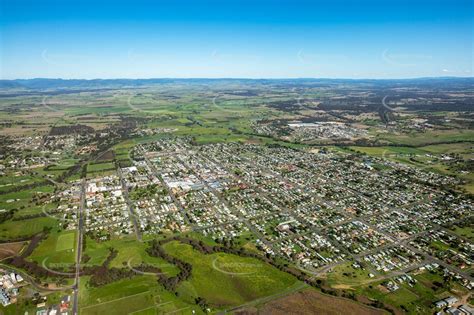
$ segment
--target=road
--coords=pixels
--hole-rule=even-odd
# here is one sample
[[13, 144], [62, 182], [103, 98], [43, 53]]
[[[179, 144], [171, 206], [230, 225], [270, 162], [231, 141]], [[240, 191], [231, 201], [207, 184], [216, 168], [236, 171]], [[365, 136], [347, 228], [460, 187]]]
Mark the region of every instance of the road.
[[83, 241], [84, 219], [85, 198], [86, 190], [86, 180], [87, 179], [83, 178], [81, 184], [81, 190], [80, 203], [78, 211], [77, 245], [76, 256], [76, 261], [75, 282], [73, 286], [74, 290], [73, 295], [73, 301], [72, 314], [76, 315], [78, 312], [79, 287], [80, 283], [80, 274], [82, 253]]
[[159, 180], [161, 184], [166, 190], [169, 196], [172, 200], [175, 205], [181, 213], [186, 224], [190, 226], [191, 226], [190, 222], [185, 209], [184, 209], [179, 201], [174, 195], [169, 189], [165, 182], [153, 163], [149, 160], [141, 146], [140, 147], [139, 145], [138, 150], [142, 155], [146, 162], [150, 170]]
[[[389, 244], [366, 251], [357, 255], [349, 254], [349, 257], [357, 261], [365, 256], [365, 255], [378, 252], [383, 249], [399, 246], [403, 246], [408, 249], [424, 257], [423, 261], [400, 270], [389, 273], [383, 278], [390, 278], [404, 273], [430, 263], [436, 263], [462, 276], [470, 281], [474, 280], [472, 276], [456, 267], [438, 259], [421, 250], [415, 248], [408, 243], [417, 237], [427, 234], [430, 231], [423, 231], [403, 239], [399, 239], [395, 236], [383, 231], [366, 221], [370, 216], [359, 216], [349, 215], [344, 211], [330, 201], [324, 200], [317, 198], [320, 203], [332, 208], [347, 218], [341, 222], [332, 224], [335, 226], [354, 220], [358, 220], [365, 224], [391, 241]], [[330, 269], [336, 266], [347, 262], [349, 260], [345, 259], [344, 260], [331, 264], [325, 266], [314, 272], [309, 272], [315, 276], [320, 275], [326, 272]], [[299, 215], [287, 207], [277, 200], [276, 203], [282, 210], [294, 216], [297, 220], [300, 219]], [[278, 179], [288, 184], [287, 179], [263, 166], [260, 166], [262, 170], [265, 170], [277, 176]], [[431, 222], [433, 229], [442, 230], [451, 234], [455, 233]], [[327, 227], [319, 229], [315, 227], [310, 230], [313, 232], [323, 232]], [[255, 188], [261, 194], [268, 195], [268, 193], [259, 188]], [[420, 217], [413, 218], [413, 215], [404, 210], [402, 210], [412, 218], [420, 220]], [[353, 189], [350, 190], [362, 197], [361, 193]], [[418, 200], [410, 204], [415, 204], [422, 201]], [[212, 160], [214, 162], [222, 167], [218, 161]], [[389, 207], [393, 210], [397, 210], [393, 207]], [[200, 156], [206, 160], [207, 157]], [[296, 238], [301, 235], [295, 235]], [[293, 238], [291, 236], [287, 238]]]
[[16, 273], [22, 276], [22, 277], [25, 281], [26, 282], [30, 284], [38, 291], [42, 291], [57, 292], [72, 289], [74, 289], [74, 285], [62, 287], [49, 288], [40, 285], [35, 282], [35, 279], [26, 273], [22, 270], [15, 268], [10, 265], [5, 265], [7, 264], [0, 263], [0, 267], [2, 267], [9, 270], [15, 270], [15, 274]]
[[129, 196], [129, 192], [128, 187], [123, 176], [122, 170], [119, 166], [117, 169], [118, 176], [119, 175], [122, 187], [122, 191], [124, 195], [124, 198], [126, 202], [130, 217], [134, 226], [135, 231], [136, 235], [138, 241], [142, 242], [142, 236], [140, 232], [140, 228], [139, 224], [137, 220], [137, 216], [133, 208], [133, 204], [130, 199]]
[[[353, 215], [349, 216], [341, 209], [330, 201], [324, 201], [319, 198], [317, 198], [319, 202], [331, 207], [350, 219], [360, 221], [393, 242], [386, 246], [390, 247], [394, 246], [401, 245], [414, 252], [423, 256], [430, 263], [437, 263], [451, 271], [457, 273], [470, 281], [474, 281], [474, 278], [468, 273], [463, 271], [458, 268], [436, 258], [423, 251], [416, 248], [408, 244], [408, 241], [414, 239], [414, 236], [420, 236], [429, 232], [425, 231], [416, 234], [405, 239], [398, 239], [393, 235], [379, 229], [372, 224], [366, 221], [366, 216], [358, 217]], [[401, 211], [413, 219], [421, 220], [421, 218], [410, 213], [401, 207], [397, 208], [390, 205], [389, 209], [396, 211]], [[442, 230], [457, 237], [460, 236], [432, 222], [430, 222], [434, 230]], [[287, 179], [267, 168], [263, 167], [261, 168], [272, 173], [280, 180], [286, 183], [288, 183]], [[361, 192], [349, 187], [349, 189], [359, 196], [364, 196]], [[424, 200], [418, 200], [404, 206], [406, 207], [420, 203]], [[351, 255], [355, 259], [363, 257], [359, 255]], [[378, 251], [382, 248], [379, 247], [374, 250]], [[285, 211], [291, 210], [285, 207]], [[364, 252], [363, 255], [365, 255], [369, 252]], [[470, 241], [462, 237], [459, 238]], [[293, 214], [298, 217], [296, 213]]]
[[[209, 190], [217, 197], [219, 201], [229, 209], [235, 216], [239, 218], [251, 232], [267, 246], [271, 248], [272, 244], [249, 222], [241, 211], [232, 205], [228, 203], [219, 191], [212, 187], [202, 178], [200, 174], [193, 169], [193, 168], [180, 158], [176, 157], [190, 172], [194, 173], [205, 186]], [[201, 155], [200, 157], [205, 159], [207, 158]]]
[[[426, 264], [435, 262], [442, 266], [463, 276], [473, 282], [472, 277], [457, 268], [446, 263], [410, 245], [409, 241], [423, 234], [427, 233], [427, 231], [421, 232], [404, 239], [398, 240], [388, 233], [379, 229], [369, 222], [367, 222], [365, 216], [360, 217], [349, 215], [330, 201], [324, 200], [318, 200], [320, 203], [330, 207], [341, 213], [346, 218], [341, 222], [334, 223], [334, 225], [342, 224], [352, 220], [358, 220], [365, 224], [377, 232], [394, 241], [386, 245], [355, 255], [349, 255], [352, 259], [357, 260], [368, 254], [377, 252], [383, 249], [401, 245], [414, 252], [418, 253], [424, 257], [423, 261], [407, 267], [401, 270], [394, 271], [388, 274], [383, 276], [384, 279], [403, 274]], [[82, 180], [81, 187], [81, 203], [78, 212], [79, 223], [78, 226], [77, 245], [76, 268], [75, 282], [73, 286], [74, 292], [74, 297], [72, 313], [78, 315], [78, 302], [80, 274], [80, 264], [82, 252], [82, 244], [84, 219], [83, 214], [85, 202], [85, 179]], [[243, 222], [252, 232], [257, 237], [263, 241], [267, 245], [271, 247], [273, 242], [269, 242], [262, 234], [253, 227], [238, 209], [229, 204], [220, 192], [208, 185], [204, 179], [187, 163], [183, 161], [180, 157], [176, 157], [187, 169], [197, 175], [198, 177], [215, 196], [235, 214], [240, 218], [237, 220]], [[128, 195], [128, 189], [120, 169], [118, 169], [125, 198], [134, 224], [138, 239], [141, 240], [135, 213]], [[297, 291], [307, 286], [303, 283], [286, 291], [245, 304], [227, 311], [232, 311], [239, 308], [261, 302], [272, 300]], [[139, 147], [140, 154], [142, 153], [149, 168], [160, 181], [163, 187], [168, 187], [152, 162], [146, 157], [143, 149]], [[346, 259], [333, 264], [327, 265], [313, 273], [313, 277], [323, 274], [333, 267], [349, 261]], [[182, 213], [185, 221], [189, 224], [189, 220], [184, 209], [174, 195], [168, 189], [168, 194], [172, 198], [173, 202]], [[284, 211], [293, 215], [299, 220], [299, 215], [281, 203], [277, 201], [278, 206]], [[258, 188], [259, 193], [266, 195], [269, 193]], [[323, 232], [326, 227], [320, 229], [316, 228], [313, 231]], [[210, 161], [211, 159], [206, 156], [201, 156], [202, 159]], [[286, 182], [288, 181], [278, 174], [278, 178]], [[447, 230], [440, 226], [433, 226], [437, 229]], [[217, 165], [221, 165], [217, 161], [213, 160]], [[378, 276], [376, 280], [381, 280]]]

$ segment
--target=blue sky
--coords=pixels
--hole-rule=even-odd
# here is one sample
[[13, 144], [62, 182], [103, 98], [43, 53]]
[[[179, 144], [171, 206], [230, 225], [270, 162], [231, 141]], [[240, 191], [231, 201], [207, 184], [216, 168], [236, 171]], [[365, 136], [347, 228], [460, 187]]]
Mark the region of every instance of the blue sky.
[[158, 1], [134, 1], [0, 0], [0, 72], [3, 79], [44, 77], [53, 78], [90, 78], [227, 77], [272, 78], [298, 77], [353, 78], [404, 78], [434, 76], [473, 76], [473, 56], [474, 0], [430, 0], [394, 0], [270, 1]]

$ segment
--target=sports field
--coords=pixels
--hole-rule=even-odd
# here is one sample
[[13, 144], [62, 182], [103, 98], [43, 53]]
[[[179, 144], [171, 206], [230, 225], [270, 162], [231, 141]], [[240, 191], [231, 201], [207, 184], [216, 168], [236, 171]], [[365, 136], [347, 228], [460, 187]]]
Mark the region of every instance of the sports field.
[[75, 233], [73, 232], [68, 232], [61, 234], [58, 238], [56, 244], [56, 251], [69, 250], [73, 249], [74, 248], [75, 238]]

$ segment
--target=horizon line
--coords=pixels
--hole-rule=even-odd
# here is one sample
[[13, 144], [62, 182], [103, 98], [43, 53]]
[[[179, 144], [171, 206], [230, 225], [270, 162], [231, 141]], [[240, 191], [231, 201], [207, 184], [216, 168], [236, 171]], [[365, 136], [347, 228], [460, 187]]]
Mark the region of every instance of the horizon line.
[[0, 81], [36, 80], [61, 80], [66, 81], [79, 80], [86, 81], [109, 80], [405, 80], [428, 79], [474, 79], [474, 76], [421, 76], [419, 77], [395, 77], [391, 78], [383, 77], [372, 78], [368, 77], [355, 78], [347, 77], [160, 77], [138, 78], [121, 77], [111, 78], [72, 78], [50, 77], [42, 77], [22, 78], [6, 79], [0, 78]]

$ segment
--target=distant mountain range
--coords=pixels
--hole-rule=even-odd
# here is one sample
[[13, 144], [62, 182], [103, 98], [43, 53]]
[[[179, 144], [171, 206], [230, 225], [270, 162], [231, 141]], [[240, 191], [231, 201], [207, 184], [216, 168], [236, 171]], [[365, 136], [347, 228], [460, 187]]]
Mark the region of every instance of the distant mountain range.
[[45, 90], [50, 89], [94, 89], [113, 88], [142, 87], [163, 84], [171, 84], [175, 83], [184, 84], [201, 84], [224, 83], [228, 82], [237, 83], [239, 82], [248, 84], [253, 82], [260, 84], [302, 84], [315, 83], [327, 84], [350, 83], [367, 83], [374, 84], [391, 85], [412, 83], [423, 84], [439, 83], [470, 84], [474, 84], [474, 77], [463, 78], [457, 77], [439, 77], [435, 78], [397, 79], [328, 79], [324, 78], [318, 79], [314, 78], [287, 79], [257, 79], [235, 78], [226, 78], [212, 79], [206, 78], [184, 79], [166, 78], [144, 79], [93, 79], [89, 80], [83, 79], [52, 79], [42, 78], [28, 79], [0, 80], [0, 89], [7, 89]]

